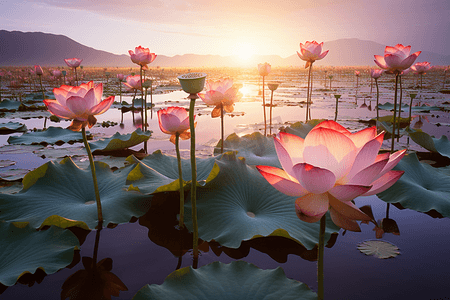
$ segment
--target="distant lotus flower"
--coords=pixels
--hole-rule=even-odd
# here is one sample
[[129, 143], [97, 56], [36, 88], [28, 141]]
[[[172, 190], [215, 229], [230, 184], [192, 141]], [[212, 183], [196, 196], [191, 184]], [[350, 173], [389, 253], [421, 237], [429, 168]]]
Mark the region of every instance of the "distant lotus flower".
[[129, 88], [129, 90], [135, 91], [136, 90], [140, 90], [142, 81], [141, 80], [140, 75], [135, 75], [133, 76], [129, 75], [131, 76], [127, 76], [126, 81], [127, 82], [123, 84]]
[[79, 67], [82, 61], [82, 59], [74, 58], [70, 58], [68, 59], [64, 59], [64, 60], [68, 66], [72, 68], [76, 68]]
[[355, 71], [355, 76], [360, 76], [360, 71]]
[[40, 65], [34, 65], [35, 73], [36, 75], [41, 76], [43, 75], [43, 71]]
[[377, 79], [382, 75], [383, 71], [384, 70], [378, 69], [370, 69], [370, 76], [375, 79]]
[[52, 73], [53, 76], [58, 78], [58, 76], [59, 78], [62, 74], [60, 70], [53, 70]]
[[129, 52], [132, 62], [139, 65], [144, 69], [148, 69], [148, 64], [154, 61], [157, 55], [154, 53], [150, 53], [150, 52], [149, 48], [144, 48], [140, 46], [135, 48], [135, 53], [131, 50], [129, 50]]
[[[159, 126], [162, 132], [171, 135], [170, 141], [175, 144], [176, 134], [178, 134], [181, 139], [185, 140], [190, 138], [189, 125], [189, 117], [188, 113], [185, 108], [177, 107], [167, 107], [169, 108], [158, 110], [158, 116]], [[194, 118], [195, 121], [195, 115]]]
[[206, 104], [215, 106], [211, 114], [212, 119], [213, 118], [221, 116], [221, 153], [223, 153], [224, 136], [223, 119], [224, 114], [223, 111], [230, 113], [234, 111], [234, 102], [238, 101], [242, 96], [237, 86], [233, 86], [233, 80], [229, 78], [224, 79], [220, 79], [216, 81], [210, 80], [206, 81], [206, 93], [198, 93], [198, 95]]
[[107, 111], [110, 107], [114, 100], [114, 96], [110, 96], [102, 101], [101, 99], [103, 91], [103, 87], [102, 83], [95, 86], [92, 80], [91, 82], [77, 86], [71, 86], [63, 85], [59, 88], [54, 88], [53, 90], [56, 100], [49, 99], [45, 99], [44, 102], [50, 113], [55, 115], [64, 119], [73, 119], [72, 123], [69, 128], [74, 131], [78, 131], [86, 126], [90, 128], [97, 122], [95, 115], [101, 114]]
[[386, 45], [384, 57], [379, 55], [374, 55], [375, 59], [375, 63], [381, 68], [387, 71], [387, 72], [395, 74], [400, 73], [404, 70], [408, 69], [412, 65], [422, 51], [418, 51], [410, 55], [411, 46], [406, 47], [401, 44], [397, 44], [395, 47], [387, 46]]
[[123, 81], [125, 77], [124, 74], [117, 74], [117, 79], [118, 77], [119, 81]]
[[233, 80], [229, 78], [221, 79], [216, 81], [212, 80], [208, 80], [206, 83], [206, 93], [199, 93], [198, 96], [208, 105], [214, 105], [215, 107], [210, 115], [214, 118], [221, 116], [221, 111], [222, 107], [226, 112], [230, 113], [234, 111], [234, 103], [240, 99], [241, 95], [237, 87], [233, 87]]
[[308, 68], [311, 64], [317, 60], [321, 60], [322, 59], [326, 56], [329, 51], [329, 50], [322, 52], [323, 42], [319, 44], [315, 41], [311, 42], [307, 41], [304, 46], [301, 42], [300, 45], [301, 54], [297, 51], [298, 56], [303, 60], [306, 61], [305, 68]]
[[382, 144], [384, 133], [377, 135], [376, 126], [352, 133], [334, 121], [324, 121], [313, 128], [304, 139], [292, 134], [280, 132], [278, 137], [274, 138], [277, 154], [283, 169], [269, 166], [256, 166], [259, 171], [272, 186], [287, 195], [298, 197], [295, 204], [298, 217], [302, 220], [310, 223], [318, 221], [329, 209], [334, 223], [342, 228], [353, 231], [361, 231], [355, 220], [366, 220], [370, 219], [350, 201], [357, 197], [373, 195], [385, 190], [394, 184], [404, 172], [391, 170], [405, 154], [406, 150], [399, 151], [391, 155], [387, 153], [377, 155]]
[[262, 76], [266, 76], [270, 73], [271, 69], [271, 65], [270, 64], [266, 62], [267, 63], [262, 64], [258, 64], [258, 71], [261, 77]]
[[420, 62], [418, 63], [417, 63], [412, 66], [411, 67], [412, 70], [418, 74], [426, 74], [425, 72], [431, 69], [431, 66], [429, 62]]

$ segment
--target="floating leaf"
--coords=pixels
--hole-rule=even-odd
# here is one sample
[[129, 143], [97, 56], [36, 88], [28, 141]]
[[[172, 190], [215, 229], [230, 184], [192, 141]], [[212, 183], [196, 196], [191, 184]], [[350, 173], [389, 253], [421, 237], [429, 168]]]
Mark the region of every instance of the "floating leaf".
[[190, 266], [174, 271], [167, 277], [162, 285], [147, 285], [140, 290], [133, 298], [133, 300], [165, 299], [180, 300], [201, 300], [244, 299], [248, 300], [267, 299], [281, 299], [285, 300], [292, 299], [317, 299], [317, 294], [310, 290], [306, 284], [290, 279], [286, 278], [284, 271], [279, 267], [273, 270], [262, 270], [252, 264], [242, 261], [235, 261], [229, 264], [224, 264], [220, 262], [214, 262], [198, 269], [194, 269]]
[[138, 129], [133, 132], [134, 133], [122, 135], [118, 132], [111, 137], [105, 139], [101, 139], [95, 142], [89, 143], [90, 147], [93, 152], [104, 151], [113, 151], [126, 149], [137, 145], [148, 140], [150, 137], [152, 132], [148, 131], [144, 133], [141, 129]]
[[[220, 169], [219, 175], [204, 186], [197, 189], [198, 229], [200, 238], [208, 242], [214, 240], [224, 246], [231, 248], [238, 248], [242, 241], [249, 240], [257, 237], [272, 236], [280, 236], [289, 238], [303, 245], [308, 249], [312, 249], [318, 242], [319, 222], [309, 223], [299, 220], [295, 211], [295, 204], [296, 197], [289, 197], [278, 191], [269, 184], [256, 169], [245, 164], [244, 160], [237, 159], [233, 153], [227, 152], [221, 159], [216, 162]], [[332, 233], [338, 231], [339, 227], [333, 224], [328, 216], [325, 241], [329, 240]], [[185, 203], [185, 222], [189, 229], [192, 230], [191, 209], [191, 203]]]
[[[127, 179], [127, 184], [132, 184], [138, 187], [142, 193], [148, 194], [167, 191], [179, 191], [179, 178], [177, 157], [163, 154], [158, 150], [141, 160], [139, 160], [133, 156], [126, 158], [128, 162], [137, 163], [133, 170], [129, 175]], [[200, 185], [204, 185], [215, 177], [218, 173], [218, 167], [214, 167], [216, 157], [206, 158], [207, 159], [196, 158], [197, 180]], [[182, 159], [181, 160], [183, 179], [185, 182], [185, 187], [189, 185], [192, 178], [190, 159]]]
[[0, 123], [0, 134], [9, 134], [15, 132], [26, 132], [27, 130], [27, 126], [18, 122], [9, 122], [7, 123]]
[[0, 245], [0, 281], [3, 285], [10, 286], [14, 285], [19, 278], [25, 274], [30, 273], [34, 273], [39, 269], [43, 270], [47, 274], [52, 274], [69, 265], [73, 259], [75, 249], [80, 246], [78, 239], [71, 231], [51, 226], [48, 230], [38, 231], [29, 226], [19, 228], [12, 223], [4, 222], [0, 222]]
[[408, 129], [408, 134], [412, 140], [424, 148], [431, 152], [436, 152], [442, 155], [450, 158], [450, 143], [447, 136], [443, 135], [440, 139], [435, 138], [424, 132], [419, 130]]
[[390, 188], [376, 195], [387, 203], [400, 204], [403, 208], [407, 208], [421, 212], [428, 212], [437, 211], [441, 216], [450, 217], [450, 168], [434, 168], [428, 164], [419, 162], [415, 152], [405, 156], [397, 165], [393, 170], [404, 170], [405, 174]]
[[[23, 190], [14, 195], [0, 194], [0, 220], [28, 222], [34, 227], [38, 228], [44, 225], [55, 225], [65, 227], [75, 226], [93, 229], [97, 226], [97, 211], [92, 176], [90, 169], [80, 169], [70, 158], [66, 158], [59, 164], [49, 162], [30, 172], [23, 178]], [[103, 212], [104, 224], [116, 224], [129, 222], [132, 217], [138, 217], [146, 213], [150, 204], [149, 197], [136, 192], [128, 192], [125, 183], [127, 177], [133, 166], [126, 167], [113, 173], [106, 163], [96, 162], [95, 164]], [[63, 223], [61, 218], [66, 219]]]
[[12, 101], [7, 99], [0, 101], [0, 111], [4, 112], [7, 111], [16, 111], [19, 107], [22, 104], [18, 101]]
[[[237, 156], [245, 158], [247, 164], [252, 165], [268, 165], [280, 168], [282, 167], [278, 159], [274, 144], [273, 137], [266, 137], [258, 132], [254, 132], [254, 133], [240, 137], [233, 133], [226, 138], [224, 145], [224, 151], [237, 151]], [[213, 150], [215, 154], [219, 154], [221, 149], [217, 147]]]
[[[394, 104], [392, 103], [387, 102], [383, 104], [379, 104], [378, 107], [379, 110], [386, 110], [390, 111], [394, 109]], [[402, 104], [401, 109], [402, 107], [402, 111], [409, 111], [409, 105], [405, 104]], [[397, 106], [397, 112], [399, 108], [399, 107], [398, 103]]]
[[318, 124], [325, 120], [323, 119], [314, 119], [312, 120], [311, 120], [306, 123], [301, 122], [297, 122], [288, 127], [287, 126], [284, 130], [285, 132], [293, 134], [303, 138], [305, 138], [308, 133]]
[[367, 240], [358, 245], [357, 247], [359, 251], [369, 256], [372, 255], [378, 258], [383, 259], [391, 258], [395, 257], [400, 254], [398, 247], [391, 243], [387, 241], [375, 240]]
[[58, 127], [49, 127], [47, 130], [43, 131], [32, 132], [26, 133], [20, 136], [12, 136], [8, 138], [8, 144], [14, 144], [31, 145], [40, 144], [44, 145], [51, 144], [58, 144], [78, 142], [82, 142], [83, 140], [81, 132], [75, 132], [69, 129], [65, 129]]

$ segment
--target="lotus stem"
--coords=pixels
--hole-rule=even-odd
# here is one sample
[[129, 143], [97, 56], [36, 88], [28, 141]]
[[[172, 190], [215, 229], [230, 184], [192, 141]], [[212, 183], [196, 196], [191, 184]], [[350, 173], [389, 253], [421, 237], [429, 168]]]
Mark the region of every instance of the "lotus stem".
[[313, 76], [312, 69], [313, 63], [311, 63], [310, 70], [310, 84], [309, 101], [309, 105], [308, 110], [309, 120], [311, 120], [312, 119], [311, 112], [312, 99], [313, 87]]
[[223, 103], [221, 103], [221, 154], [223, 154], [224, 142], [224, 114]]
[[100, 233], [102, 229], [102, 225], [99, 221], [98, 225], [98, 229], [96, 233], [95, 243], [94, 245], [93, 260], [92, 264], [93, 262], [92, 268], [95, 269], [96, 269], [97, 265], [98, 252], [100, 236]]
[[378, 122], [379, 118], [379, 107], [378, 109], [379, 103], [379, 91], [378, 80], [379, 79], [375, 78], [375, 81], [377, 92], [376, 109], [377, 115], [376, 121], [377, 120]]
[[76, 66], [74, 69], [75, 74], [76, 84], [78, 87], [78, 82], [77, 73]]
[[400, 134], [400, 124], [401, 120], [402, 102], [402, 90], [403, 92], [402, 85], [402, 76], [399, 76], [400, 93], [399, 110], [398, 115], [399, 121], [399, 125], [397, 129], [397, 142], [399, 142]]
[[324, 244], [325, 235], [326, 223], [326, 214], [324, 214], [320, 220], [319, 246], [318, 247], [318, 261], [317, 265], [318, 277], [318, 298], [319, 300], [323, 300], [324, 298]]
[[267, 130], [266, 121], [265, 98], [265, 76], [261, 76], [263, 77], [262, 89], [263, 103], [263, 107], [264, 123], [264, 136], [267, 136]]
[[391, 149], [391, 153], [394, 153], [394, 146], [395, 136], [396, 122], [396, 118], [397, 100], [397, 93], [399, 77], [399, 76], [398, 72], [395, 76], [396, 76], [395, 81], [394, 100], [394, 106], [393, 121], [392, 136]]
[[[191, 203], [192, 211], [193, 233], [193, 256], [194, 262], [198, 260], [199, 251], [198, 250], [198, 226], [197, 221], [196, 198], [196, 185], [197, 181], [195, 150], [195, 131], [194, 116], [195, 100], [199, 97], [195, 94], [190, 94], [190, 103], [189, 118], [191, 138], [191, 146], [190, 150], [191, 166], [192, 177], [191, 186]], [[194, 263], [194, 269], [196, 267]]]
[[88, 145], [86, 134], [85, 127], [83, 127], [82, 130], [83, 141], [89, 158], [90, 165], [93, 181], [95, 193], [96, 202], [97, 206], [98, 220], [99, 225], [98, 225], [97, 229], [101, 229], [103, 221], [102, 210], [99, 191], [98, 186], [95, 167], [92, 153], [89, 144]]
[[272, 111], [273, 99], [273, 95], [274, 91], [272, 89], [271, 91], [271, 95], [269, 116], [270, 120], [269, 134], [272, 135]]
[[45, 99], [45, 95], [42, 83], [42, 75], [39, 75], [39, 79], [41, 91], [43, 98], [44, 101]]
[[337, 121], [338, 111], [338, 99], [340, 99], [336, 97], [336, 103], [335, 112], [335, 116], [334, 121], [336, 122]]
[[311, 78], [312, 62], [309, 67], [308, 76], [307, 92], [306, 107], [306, 118], [305, 123], [308, 122], [309, 110], [310, 92]]
[[386, 219], [389, 219], [389, 213], [390, 207], [390, 203], [387, 203], [386, 212]]
[[184, 184], [182, 174], [181, 159], [179, 147], [179, 139], [180, 135], [177, 131], [176, 136], [175, 143], [176, 151], [178, 166], [179, 179], [180, 191], [180, 210], [179, 225], [180, 229], [184, 227]]

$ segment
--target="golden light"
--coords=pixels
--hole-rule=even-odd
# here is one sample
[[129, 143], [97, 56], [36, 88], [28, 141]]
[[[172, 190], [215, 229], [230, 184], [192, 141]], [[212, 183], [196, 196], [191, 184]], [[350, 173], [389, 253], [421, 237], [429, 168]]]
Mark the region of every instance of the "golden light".
[[247, 97], [250, 93], [251, 91], [251, 87], [247, 85], [244, 84], [244, 85], [238, 90], [242, 93], [243, 97]]
[[254, 45], [249, 43], [244, 42], [240, 42], [235, 44], [235, 51], [233, 51], [233, 54], [238, 56], [239, 58], [240, 59], [244, 61], [249, 60], [255, 53], [255, 49]]

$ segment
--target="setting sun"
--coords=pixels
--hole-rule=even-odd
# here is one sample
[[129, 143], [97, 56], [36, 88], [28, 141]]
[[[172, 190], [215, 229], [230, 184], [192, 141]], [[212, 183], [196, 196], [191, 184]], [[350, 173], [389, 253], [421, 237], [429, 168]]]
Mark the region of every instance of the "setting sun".
[[234, 46], [236, 47], [234, 53], [236, 55], [242, 60], [249, 60], [255, 53], [255, 46], [249, 43], [245, 43], [241, 42], [243, 43], [238, 43]]

